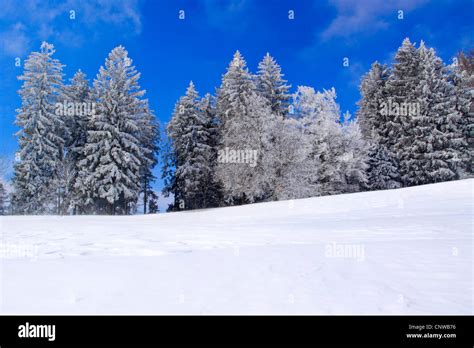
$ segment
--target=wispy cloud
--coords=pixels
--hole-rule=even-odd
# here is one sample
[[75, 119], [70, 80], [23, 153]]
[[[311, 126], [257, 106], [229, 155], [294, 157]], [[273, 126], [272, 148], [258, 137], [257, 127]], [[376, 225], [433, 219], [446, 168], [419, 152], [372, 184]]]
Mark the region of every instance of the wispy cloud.
[[[59, 41], [67, 45], [76, 46], [81, 44], [89, 37], [96, 34], [95, 30], [97, 25], [103, 24], [116, 29], [120, 29], [131, 35], [138, 35], [142, 29], [142, 24], [140, 7], [142, 0], [68, 0], [64, 1], [50, 0], [2, 0], [0, 16], [0, 48], [3, 54], [9, 56], [22, 56], [28, 52], [32, 43], [41, 40], [50, 40]], [[70, 11], [74, 11], [75, 18], [72, 26]]]
[[22, 23], [18, 22], [9, 26], [6, 31], [0, 32], [0, 49], [5, 55], [12, 56], [18, 56], [23, 54], [27, 49], [29, 45], [29, 40], [25, 32], [25, 27]]
[[329, 25], [320, 35], [321, 39], [325, 40], [337, 37], [347, 37], [357, 33], [368, 32], [373, 33], [378, 30], [387, 28], [390, 24], [385, 17], [393, 13], [393, 18], [397, 18], [397, 11], [402, 10], [405, 14], [425, 4], [429, 0], [362, 0], [358, 1], [348, 0], [330, 0], [330, 4], [336, 8], [337, 14], [333, 21]]

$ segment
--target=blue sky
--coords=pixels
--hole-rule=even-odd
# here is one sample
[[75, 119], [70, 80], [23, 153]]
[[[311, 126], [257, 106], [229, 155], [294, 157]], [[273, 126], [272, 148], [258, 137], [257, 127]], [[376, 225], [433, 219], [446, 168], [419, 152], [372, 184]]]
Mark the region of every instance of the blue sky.
[[[335, 87], [342, 110], [355, 111], [359, 96], [358, 85], [361, 77], [375, 60], [390, 63], [396, 50], [406, 36], [417, 43], [423, 39], [428, 46], [434, 47], [446, 63], [460, 50], [474, 48], [474, 2], [470, 0], [281, 0], [82, 0], [53, 1], [49, 0], [0, 0], [0, 156], [11, 160], [17, 147], [13, 122], [20, 99], [16, 92], [21, 86], [16, 77], [21, 74], [23, 68], [15, 66], [15, 58], [25, 59], [31, 51], [38, 50], [42, 40], [46, 40], [56, 46], [56, 57], [66, 66], [64, 71], [68, 80], [80, 67], [92, 80], [110, 51], [117, 45], [124, 45], [137, 68], [142, 74], [141, 83], [157, 116], [163, 124], [169, 120], [174, 104], [192, 79], [201, 94], [213, 93], [233, 54], [238, 48], [244, 56], [251, 71], [256, 71], [257, 65], [267, 51], [275, 57], [294, 90], [299, 85], [309, 85], [319, 89]], [[180, 9], [185, 11], [185, 20], [178, 19]], [[344, 57], [349, 58], [349, 67], [342, 66]], [[288, 16], [290, 10], [294, 11], [294, 19], [290, 20]], [[75, 11], [75, 19], [69, 19], [71, 10]], [[399, 10], [403, 11], [403, 20], [398, 19]]]

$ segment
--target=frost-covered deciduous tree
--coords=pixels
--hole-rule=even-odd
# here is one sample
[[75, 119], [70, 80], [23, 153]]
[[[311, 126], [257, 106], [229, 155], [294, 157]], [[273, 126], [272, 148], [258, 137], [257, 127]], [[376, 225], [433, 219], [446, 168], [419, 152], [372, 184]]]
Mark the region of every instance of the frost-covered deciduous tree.
[[23, 83], [19, 93], [22, 100], [22, 106], [17, 110], [16, 123], [21, 128], [17, 133], [20, 148], [18, 154], [19, 161], [15, 164], [13, 183], [15, 190], [13, 201], [15, 213], [25, 214], [57, 213], [61, 204], [58, 183], [58, 169], [63, 158], [64, 148], [67, 137], [67, 131], [63, 117], [56, 114], [56, 103], [61, 94], [62, 86], [62, 70], [63, 66], [53, 55], [55, 51], [53, 45], [43, 42], [40, 51], [31, 53], [25, 63], [24, 73], [19, 78]]
[[366, 187], [367, 183], [368, 155], [368, 147], [366, 141], [364, 140], [357, 120], [349, 120], [350, 115], [346, 113], [345, 121], [342, 128], [343, 144], [343, 153], [341, 161], [341, 169], [344, 179], [343, 192], [358, 192], [362, 190]]
[[344, 140], [342, 130], [340, 123], [340, 112], [339, 107], [335, 100], [336, 94], [334, 89], [317, 92], [311, 87], [299, 86], [297, 91], [294, 96], [294, 102], [295, 112], [302, 124], [304, 133], [308, 138], [311, 148], [309, 154], [309, 158], [314, 161], [317, 169], [317, 175], [315, 175], [313, 184], [317, 186], [319, 195], [328, 195], [341, 193], [345, 191], [345, 175], [343, 171]]
[[278, 200], [282, 200], [304, 198], [319, 195], [317, 164], [316, 160], [310, 155], [311, 149], [310, 137], [304, 131], [301, 119], [297, 119], [289, 117], [283, 120], [278, 119], [275, 128], [277, 141], [274, 142], [271, 160], [271, 166], [274, 177], [274, 199]]
[[147, 106], [146, 100], [142, 98], [146, 91], [140, 89], [138, 82], [140, 75], [132, 64], [132, 60], [128, 56], [128, 52], [120, 45], [112, 50], [105, 62], [105, 67], [101, 67], [99, 73], [94, 81], [93, 96], [97, 103], [96, 113], [91, 119], [88, 125], [87, 142], [84, 147], [84, 158], [80, 163], [81, 168], [75, 188], [89, 192], [89, 202], [97, 211], [112, 214], [121, 213], [128, 214], [137, 201], [141, 187], [140, 182], [140, 168], [145, 160], [140, 137], [140, 118]]

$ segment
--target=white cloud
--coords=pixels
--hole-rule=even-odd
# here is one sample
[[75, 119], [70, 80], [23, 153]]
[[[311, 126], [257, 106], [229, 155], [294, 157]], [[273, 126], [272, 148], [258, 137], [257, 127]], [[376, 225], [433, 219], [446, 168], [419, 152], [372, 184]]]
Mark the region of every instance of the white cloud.
[[383, 17], [393, 14], [394, 21], [397, 18], [398, 10], [402, 10], [405, 14], [423, 5], [428, 0], [362, 0], [358, 1], [344, 0], [331, 0], [330, 3], [337, 9], [337, 16], [321, 34], [321, 38], [324, 40], [336, 37], [346, 37], [356, 33], [367, 32], [372, 32], [386, 28], [390, 25]]
[[0, 51], [9, 56], [21, 56], [27, 49], [29, 45], [29, 40], [26, 34], [25, 27], [22, 23], [15, 23], [9, 27], [6, 31], [0, 33]]
[[[138, 0], [68, 0], [61, 2], [50, 0], [25, 0], [21, 2], [10, 0], [2, 0], [2, 10], [0, 14], [2, 21], [7, 24], [4, 31], [0, 32], [0, 48], [5, 55], [12, 56], [24, 56], [31, 48], [30, 43], [46, 40], [59, 41], [65, 44], [76, 46], [87, 38], [96, 33], [96, 25], [104, 24], [130, 35], [136, 35], [141, 32], [142, 26], [140, 7], [142, 1]], [[69, 15], [71, 10], [75, 12], [77, 26], [73, 30], [63, 19], [69, 20]]]

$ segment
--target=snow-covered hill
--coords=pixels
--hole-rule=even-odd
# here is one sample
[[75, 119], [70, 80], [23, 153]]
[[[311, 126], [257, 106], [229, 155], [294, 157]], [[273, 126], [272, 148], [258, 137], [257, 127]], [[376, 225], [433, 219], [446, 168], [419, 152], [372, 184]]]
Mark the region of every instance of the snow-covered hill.
[[60, 217], [0, 217], [0, 313], [319, 313], [426, 313], [452, 313], [467, 314], [473, 312], [473, 179], [403, 189], [249, 205], [245, 206], [145, 216], [112, 217], [94, 216]]

